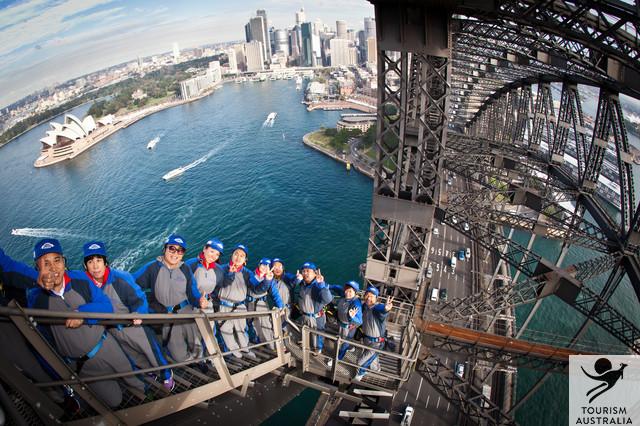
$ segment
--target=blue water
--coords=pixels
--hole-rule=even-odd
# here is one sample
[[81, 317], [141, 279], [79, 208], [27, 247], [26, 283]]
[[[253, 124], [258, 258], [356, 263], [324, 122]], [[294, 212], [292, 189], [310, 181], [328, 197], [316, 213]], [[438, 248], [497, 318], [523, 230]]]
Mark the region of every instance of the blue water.
[[[359, 174], [346, 172], [343, 166], [304, 146], [301, 141], [303, 135], [322, 126], [334, 127], [340, 112], [306, 111], [292, 81], [277, 81], [258, 84], [229, 84], [203, 100], [159, 112], [120, 131], [72, 161], [40, 169], [32, 167], [47, 125], [40, 126], [0, 149], [0, 159], [4, 165], [0, 173], [0, 246], [19, 260], [29, 261], [32, 248], [39, 236], [60, 237], [71, 267], [81, 267], [81, 244], [91, 238], [106, 241], [113, 265], [132, 271], [160, 253], [164, 237], [173, 232], [181, 233], [190, 245], [187, 255], [194, 255], [207, 239], [217, 236], [229, 247], [238, 243], [247, 244], [250, 250], [250, 267], [262, 256], [284, 257], [293, 270], [307, 258], [317, 262], [330, 281], [340, 282], [357, 277], [358, 265], [365, 259], [370, 213], [371, 181]], [[201, 163], [168, 182], [160, 179], [165, 173], [201, 159]], [[273, 128], [261, 128], [266, 115], [273, 111], [279, 113]], [[154, 151], [146, 150], [147, 141], [157, 136], [162, 136]], [[23, 235], [10, 235], [15, 227]], [[73, 112], [81, 115], [88, 106]]]

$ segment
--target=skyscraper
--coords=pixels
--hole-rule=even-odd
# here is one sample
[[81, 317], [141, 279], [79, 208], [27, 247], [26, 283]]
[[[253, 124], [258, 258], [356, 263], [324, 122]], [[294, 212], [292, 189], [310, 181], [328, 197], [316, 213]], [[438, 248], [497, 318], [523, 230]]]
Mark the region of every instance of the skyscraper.
[[301, 23], [301, 42], [302, 46], [301, 57], [300, 65], [308, 67], [313, 66], [313, 57], [314, 59], [313, 50], [312, 38], [313, 34], [313, 27], [312, 23], [308, 22]]
[[246, 25], [245, 27], [245, 31], [248, 37], [248, 41], [258, 41], [262, 43], [263, 49], [263, 57], [270, 60], [270, 53], [271, 55], [270, 46], [268, 32], [266, 24], [266, 12], [258, 10], [265, 16], [262, 15], [251, 18], [248, 24], [248, 30]]
[[297, 26], [301, 26], [304, 21], [305, 23], [306, 19], [304, 9], [305, 8], [301, 8], [300, 11], [296, 12], [296, 24]]
[[376, 39], [375, 37], [371, 37], [367, 39], [367, 62], [374, 64], [378, 63], [377, 62], [377, 50]]
[[234, 74], [238, 73], [238, 65], [237, 61], [236, 52], [234, 48], [231, 48], [227, 50], [227, 52], [229, 69], [229, 73]]
[[285, 55], [289, 55], [289, 45], [287, 31], [282, 29], [277, 29], [279, 30], [275, 30], [274, 34], [275, 48], [275, 52], [281, 51], [285, 53]]
[[244, 48], [246, 59], [247, 71], [253, 72], [258, 71], [264, 70], [264, 47], [260, 41], [253, 40], [253, 41], [244, 44]]
[[376, 38], [375, 19], [370, 17], [365, 17], [364, 19], [364, 23], [365, 39], [372, 37]]
[[341, 20], [337, 20], [336, 23], [336, 38], [341, 39], [347, 39], [347, 25], [346, 21]]
[[331, 58], [331, 66], [333, 67], [342, 65], [346, 66], [355, 65], [357, 62], [357, 56], [355, 47], [353, 47], [351, 41], [344, 39], [335, 38], [330, 40]]
[[265, 49], [265, 60], [270, 61], [271, 55], [271, 46], [272, 44], [270, 40], [269, 35], [267, 15], [265, 10], [260, 9], [256, 11], [256, 16], [259, 16], [263, 18], [263, 42]]

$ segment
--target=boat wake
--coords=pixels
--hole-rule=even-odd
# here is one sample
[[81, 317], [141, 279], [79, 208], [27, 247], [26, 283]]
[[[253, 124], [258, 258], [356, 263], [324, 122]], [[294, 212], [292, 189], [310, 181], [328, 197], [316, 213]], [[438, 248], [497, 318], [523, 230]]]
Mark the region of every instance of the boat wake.
[[11, 230], [11, 235], [30, 237], [45, 238], [69, 238], [88, 239], [88, 237], [84, 235], [80, 234], [76, 234], [68, 230], [56, 228], [19, 228]]
[[182, 174], [186, 171], [191, 169], [205, 162], [214, 155], [226, 146], [227, 142], [224, 143], [216, 147], [203, 156], [194, 161], [188, 165], [182, 166], [167, 173], [161, 178], [167, 181]]

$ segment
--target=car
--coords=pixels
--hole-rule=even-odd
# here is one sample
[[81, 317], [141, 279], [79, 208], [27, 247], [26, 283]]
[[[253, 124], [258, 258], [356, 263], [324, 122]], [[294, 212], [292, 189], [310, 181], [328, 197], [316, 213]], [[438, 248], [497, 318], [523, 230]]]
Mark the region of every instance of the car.
[[414, 412], [414, 408], [409, 405], [406, 406], [401, 422], [401, 426], [410, 426]]
[[443, 288], [444, 289], [440, 289], [439, 296], [442, 301], [447, 301], [447, 290]]
[[454, 372], [455, 370], [455, 374], [462, 379], [464, 376], [465, 368], [464, 363], [460, 362], [456, 362]]
[[464, 261], [465, 259], [465, 251], [461, 249], [462, 250], [459, 250], [458, 254], [458, 258], [460, 261]]
[[463, 226], [465, 232], [466, 231], [468, 232], [470, 228], [469, 227], [468, 223], [465, 222]]
[[439, 234], [439, 232], [438, 228], [434, 228], [433, 230], [433, 234], [436, 236], [440, 235]]
[[465, 255], [466, 258], [469, 259], [470, 259], [471, 253], [470, 248], [466, 248]]
[[431, 295], [430, 300], [434, 302], [438, 302], [439, 296], [439, 291], [437, 288], [433, 288], [431, 292]]
[[427, 271], [427, 275], [426, 273], [427, 278], [431, 278], [433, 274], [433, 269], [431, 265], [429, 265]]
[[452, 256], [450, 260], [450, 264], [453, 270], [454, 269], [455, 269], [457, 261], [456, 262], [456, 257], [454, 256]]
[[457, 224], [458, 221], [456, 217], [454, 216], [453, 215], [451, 219], [454, 224]]
[[452, 183], [453, 183], [451, 178], [449, 178], [447, 182], [448, 185], [452, 185]]

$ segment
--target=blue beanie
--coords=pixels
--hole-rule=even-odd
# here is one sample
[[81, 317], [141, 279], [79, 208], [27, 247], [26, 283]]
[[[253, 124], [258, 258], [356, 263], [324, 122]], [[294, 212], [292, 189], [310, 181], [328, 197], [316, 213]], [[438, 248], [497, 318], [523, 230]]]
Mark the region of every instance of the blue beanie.
[[366, 292], [372, 293], [375, 297], [379, 296], [379, 290], [375, 287], [370, 285], [370, 286], [367, 287]]
[[275, 264], [276, 262], [281, 263], [284, 267], [284, 262], [279, 258], [273, 258], [272, 260], [272, 264]]
[[176, 234], [171, 234], [167, 239], [165, 243], [165, 247], [167, 245], [177, 245], [181, 247], [186, 250], [187, 249], [186, 242], [182, 237]]
[[102, 256], [106, 258], [107, 254], [105, 244], [99, 241], [91, 241], [83, 245], [83, 258], [87, 259], [86, 258], [91, 256], [98, 255]]
[[222, 255], [223, 253], [224, 247], [223, 243], [219, 240], [215, 238], [212, 238], [206, 242], [206, 246], [210, 247], [216, 250]]
[[360, 289], [360, 284], [354, 281], [347, 281], [349, 282], [345, 283], [345, 287], [350, 287], [354, 289], [354, 291], [358, 292]]
[[35, 260], [44, 255], [50, 253], [57, 253], [62, 255], [63, 251], [60, 243], [57, 239], [45, 238], [36, 243], [33, 254]]

